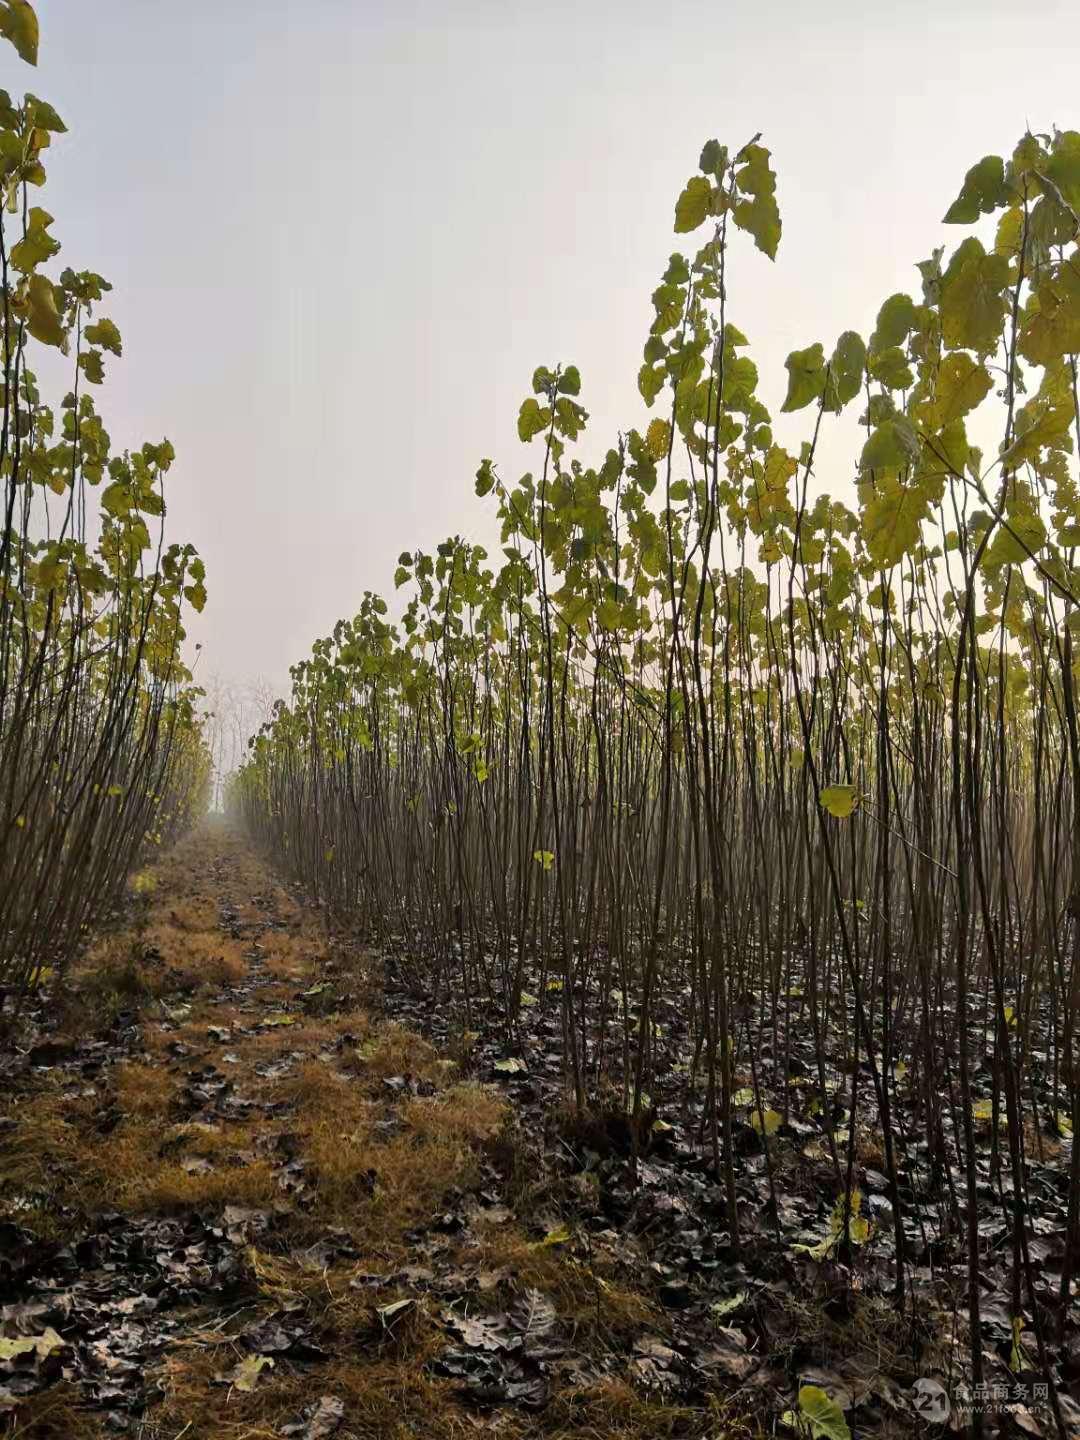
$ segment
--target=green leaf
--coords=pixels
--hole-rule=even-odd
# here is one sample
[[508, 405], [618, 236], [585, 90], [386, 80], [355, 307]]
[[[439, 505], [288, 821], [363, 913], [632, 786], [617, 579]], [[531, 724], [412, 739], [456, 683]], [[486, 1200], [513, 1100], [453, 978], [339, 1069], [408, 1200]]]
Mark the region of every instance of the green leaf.
[[846, 331], [838, 338], [830, 361], [827, 400], [829, 409], [838, 412], [861, 391], [866, 365], [866, 346], [856, 331]]
[[583, 429], [588, 418], [587, 412], [573, 400], [560, 395], [555, 402], [555, 429], [571, 440], [576, 439]]
[[638, 388], [647, 405], [651, 406], [663, 387], [667, 377], [664, 365], [650, 365], [646, 363], [641, 366], [638, 376]]
[[1069, 444], [1069, 434], [1074, 418], [1071, 406], [1057, 403], [1049, 398], [1037, 397], [1020, 411], [1017, 418], [1016, 437], [1001, 457], [1004, 465], [1014, 468], [1026, 461], [1036, 461], [1042, 450], [1048, 447], [1054, 448]]
[[15, 268], [25, 273], [31, 272], [40, 264], [45, 262], [59, 251], [60, 243], [48, 233], [48, 228], [53, 222], [53, 217], [43, 209], [35, 206], [30, 209], [27, 220], [26, 235], [11, 247], [10, 258]]
[[0, 1360], [7, 1361], [14, 1360], [23, 1355], [34, 1354], [40, 1359], [44, 1359], [57, 1350], [63, 1348], [66, 1342], [62, 1338], [51, 1326], [40, 1334], [10, 1338], [0, 1336]]
[[79, 356], [78, 363], [88, 382], [100, 386], [104, 381], [104, 365], [101, 350], [90, 349]]
[[1080, 211], [1080, 131], [1064, 131], [1055, 135], [1051, 155], [1046, 165], [1045, 174], [1057, 188], [1063, 199], [1075, 211]]
[[812, 1440], [851, 1440], [851, 1433], [841, 1408], [821, 1387], [814, 1385], [805, 1385], [800, 1387], [798, 1401], [799, 1409], [804, 1420], [809, 1426]]
[[1021, 1336], [1024, 1326], [1024, 1321], [1022, 1315], [1016, 1315], [1011, 1320], [1012, 1338], [1009, 1365], [1010, 1370], [1017, 1374], [1030, 1368], [1021, 1343]]
[[914, 549], [919, 539], [921, 523], [928, 511], [928, 502], [924, 491], [917, 486], [903, 484], [893, 475], [886, 475], [865, 500], [862, 512], [862, 531], [868, 554], [879, 568], [889, 568]]
[[56, 289], [44, 275], [34, 274], [29, 277], [26, 294], [27, 328], [32, 336], [43, 344], [59, 347], [64, 343], [65, 334], [56, 297]]
[[943, 428], [954, 420], [964, 417], [979, 405], [992, 388], [992, 380], [986, 368], [964, 352], [951, 352], [943, 358], [937, 377], [937, 391], [934, 404], [935, 428]]
[[122, 353], [122, 345], [120, 333], [114, 322], [104, 317], [98, 321], [87, 325], [83, 331], [83, 336], [88, 343], [98, 345], [119, 357]]
[[518, 433], [521, 441], [527, 443], [537, 435], [543, 433], [550, 423], [552, 413], [550, 407], [541, 407], [535, 397], [528, 397], [521, 405], [518, 420]]
[[253, 1391], [263, 1370], [274, 1368], [275, 1360], [267, 1355], [253, 1354], [240, 1361], [232, 1373], [230, 1379], [235, 1389], [244, 1392], [249, 1392]]
[[792, 351], [785, 362], [788, 373], [788, 388], [782, 411], [789, 412], [799, 410], [821, 396], [824, 391], [826, 374], [823, 348], [820, 343], [816, 343], [801, 351]]
[[[493, 488], [496, 482], [492, 460], [485, 458], [481, 462], [476, 474], [475, 492], [479, 498], [487, 495]], [[399, 559], [399, 565], [411, 564], [411, 557], [404, 553]]]
[[1009, 280], [1009, 262], [1004, 256], [986, 253], [980, 241], [971, 235], [957, 248], [941, 281], [940, 308], [943, 338], [948, 349], [971, 349], [982, 355], [991, 353], [999, 343], [1008, 304], [1005, 288]]
[[753, 236], [756, 246], [771, 259], [775, 258], [782, 230], [779, 212], [775, 197], [775, 175], [769, 164], [770, 152], [759, 144], [746, 146], [738, 158], [742, 163], [736, 173], [736, 185], [740, 194], [752, 198], [739, 200], [732, 212], [732, 217], [738, 227]]
[[769, 1108], [762, 1111], [755, 1109], [751, 1117], [752, 1127], [757, 1131], [767, 1136], [773, 1136], [783, 1122], [783, 1115], [774, 1109]]
[[869, 369], [871, 377], [890, 390], [910, 388], [914, 378], [905, 352], [898, 346], [890, 346], [875, 352], [871, 359]]
[[819, 802], [824, 810], [836, 818], [842, 819], [849, 818], [857, 807], [859, 802], [859, 793], [854, 785], [835, 784], [823, 788], [819, 795]]
[[568, 1227], [564, 1225], [549, 1230], [542, 1240], [538, 1242], [536, 1248], [543, 1249], [557, 1248], [571, 1242], [573, 1238], [573, 1231]]
[[524, 1061], [517, 1057], [508, 1057], [494, 1062], [494, 1069], [500, 1073], [513, 1074], [522, 1073], [526, 1072], [527, 1067]]
[[676, 203], [674, 229], [676, 233], [688, 233], [698, 228], [711, 212], [713, 188], [708, 179], [701, 176], [694, 176], [687, 182]]
[[1075, 250], [1054, 270], [1046, 281], [1039, 285], [1033, 307], [1028, 306], [1028, 316], [1020, 331], [1018, 346], [1021, 354], [1033, 363], [1045, 366], [1066, 355], [1080, 353], [1080, 261]]
[[130, 512], [132, 505], [132, 499], [130, 487], [125, 481], [120, 480], [110, 483], [101, 494], [101, 508], [112, 517], [118, 519], [122, 518]]
[[710, 176], [720, 182], [727, 165], [728, 150], [726, 146], [722, 146], [717, 140], [711, 139], [704, 144], [699, 161], [699, 167], [703, 174]]
[[742, 201], [736, 204], [732, 213], [736, 225], [753, 236], [757, 248], [771, 259], [775, 258], [781, 236], [782, 228], [778, 207], [774, 196], [758, 196], [751, 202]]
[[715, 1320], [721, 1320], [738, 1310], [747, 1300], [748, 1292], [743, 1289], [724, 1299], [713, 1304], [710, 1308], [710, 1313]]
[[965, 224], [975, 222], [981, 214], [988, 214], [1009, 202], [1009, 193], [1005, 184], [1004, 163], [1000, 156], [990, 155], [985, 157], [968, 171], [959, 195], [944, 216], [944, 224]]
[[980, 453], [969, 446], [964, 419], [957, 419], [949, 422], [940, 432], [927, 436], [915, 484], [926, 502], [921, 519], [929, 513], [929, 503], [940, 501], [944, 492], [943, 480], [945, 475], [962, 476], [966, 473], [971, 457]]
[[38, 128], [44, 129], [56, 133], [65, 133], [67, 128], [52, 105], [27, 92], [25, 96], [25, 107], [33, 125]]
[[849, 1240], [853, 1243], [860, 1246], [866, 1243], [871, 1233], [871, 1226], [869, 1220], [860, 1215], [852, 1214], [849, 1218]]
[[918, 439], [911, 424], [905, 417], [897, 416], [885, 420], [873, 431], [864, 445], [860, 460], [860, 469], [864, 472], [883, 470], [901, 470], [911, 465], [917, 460], [919, 452]]
[[991, 566], [1022, 563], [1041, 549], [1046, 543], [1047, 534], [1045, 526], [1038, 514], [1031, 509], [1024, 509], [1008, 515], [1008, 529], [1001, 525], [985, 555], [986, 563]]
[[7, 0], [5, 7], [0, 13], [0, 33], [12, 43], [22, 59], [32, 66], [37, 66], [39, 39], [39, 27], [36, 13], [28, 0]]
[[915, 306], [910, 296], [905, 293], [896, 293], [883, 302], [878, 313], [875, 328], [868, 345], [872, 354], [889, 347], [902, 345], [915, 324]]

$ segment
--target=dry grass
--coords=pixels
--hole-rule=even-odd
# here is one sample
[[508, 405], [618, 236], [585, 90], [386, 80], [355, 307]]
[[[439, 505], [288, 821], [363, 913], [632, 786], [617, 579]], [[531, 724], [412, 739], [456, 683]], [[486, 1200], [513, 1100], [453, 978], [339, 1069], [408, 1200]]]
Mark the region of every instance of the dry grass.
[[[213, 1384], [215, 1375], [230, 1369], [238, 1356], [227, 1347], [171, 1355], [165, 1366], [166, 1400], [153, 1417], [155, 1440], [184, 1433], [184, 1440], [276, 1440], [282, 1425], [296, 1418], [304, 1406], [326, 1393], [344, 1401], [348, 1434], [358, 1440], [453, 1440], [478, 1434], [478, 1422], [457, 1403], [452, 1382], [433, 1377], [427, 1366], [443, 1343], [439, 1332], [421, 1310], [416, 1312], [408, 1325], [397, 1325], [391, 1337], [380, 1334], [377, 1325], [355, 1339], [349, 1353], [320, 1367], [316, 1379], [297, 1373], [282, 1359], [248, 1395]], [[512, 1440], [528, 1433], [513, 1416], [498, 1432]]]
[[67, 1226], [58, 1213], [79, 1193], [92, 1191], [93, 1178], [83, 1173], [79, 1125], [74, 1118], [72, 1102], [61, 1092], [59, 1082], [50, 1077], [50, 1085], [30, 1100], [24, 1100], [15, 1111], [15, 1125], [0, 1140], [0, 1171], [5, 1179], [0, 1195], [0, 1214], [10, 1214], [44, 1238], [55, 1238], [66, 1233]]
[[510, 1440], [706, 1440], [748, 1440], [763, 1433], [752, 1423], [728, 1418], [719, 1411], [665, 1404], [616, 1379], [603, 1379], [585, 1388], [568, 1386], [555, 1394], [547, 1410], [537, 1417], [515, 1410], [479, 1413], [463, 1406], [452, 1382], [433, 1376], [427, 1366], [443, 1342], [421, 1311], [410, 1330], [388, 1341], [370, 1333], [362, 1350], [321, 1367], [316, 1386], [293, 1373], [284, 1360], [247, 1396], [212, 1384], [215, 1374], [228, 1369], [236, 1357], [226, 1349], [169, 1357], [165, 1371], [166, 1401], [152, 1417], [145, 1440], [172, 1440], [182, 1432], [185, 1440], [275, 1440], [281, 1428], [318, 1394], [332, 1394], [344, 1402], [347, 1433], [356, 1440], [458, 1440], [490, 1432]]
[[[101, 1107], [94, 1097], [72, 1097], [60, 1092], [39, 1095], [16, 1115], [16, 1125], [0, 1144], [0, 1162], [7, 1182], [0, 1210], [5, 1212], [4, 1200], [21, 1205], [16, 1217], [45, 1237], [78, 1232], [92, 1214], [108, 1208], [134, 1214], [153, 1212], [174, 1213], [229, 1204], [259, 1206], [278, 1198], [275, 1174], [266, 1160], [241, 1165], [229, 1163], [231, 1157], [253, 1145], [263, 1127], [257, 1122], [230, 1126], [217, 1133], [194, 1127], [169, 1126], [167, 1118], [175, 1077], [148, 1066], [126, 1066], [119, 1091], [129, 1112], [108, 1134], [100, 1134]], [[219, 1163], [206, 1174], [190, 1174], [181, 1165], [185, 1156], [214, 1157]], [[177, 1147], [178, 1133], [186, 1137], [182, 1150]], [[29, 1211], [21, 1207], [27, 1197], [32, 1201]], [[60, 1210], [70, 1211], [61, 1221]]]
[[[308, 1178], [316, 1193], [313, 1215], [319, 1222], [347, 1227], [357, 1242], [380, 1254], [404, 1252], [406, 1232], [438, 1211], [449, 1191], [475, 1182], [481, 1157], [478, 1144], [498, 1131], [504, 1118], [501, 1103], [479, 1086], [458, 1086], [426, 1099], [411, 1099], [402, 1108], [399, 1128], [379, 1129], [391, 1116], [384, 1089], [372, 1079], [366, 1085], [327, 1065], [316, 1062], [305, 1065], [291, 1078], [282, 1082], [282, 1091], [290, 1097], [300, 1156], [309, 1163]], [[401, 1054], [404, 1044], [402, 1033], [388, 1041], [387, 1054]]]
[[736, 1440], [736, 1432], [726, 1429], [720, 1430], [708, 1412], [684, 1406], [667, 1405], [660, 1401], [644, 1397], [621, 1379], [608, 1378], [586, 1389], [567, 1389], [556, 1397], [550, 1418], [553, 1428], [547, 1432], [555, 1440], [571, 1437], [575, 1440], [654, 1440], [687, 1440], [691, 1437], [710, 1437], [714, 1440]]
[[[539, 1416], [508, 1408], [482, 1415], [467, 1407], [454, 1382], [434, 1376], [429, 1363], [446, 1343], [434, 1300], [421, 1296], [388, 1334], [374, 1309], [397, 1293], [351, 1287], [357, 1270], [390, 1274], [413, 1255], [408, 1232], [426, 1226], [494, 1171], [509, 1203], [535, 1195], [527, 1150], [504, 1099], [494, 1088], [462, 1079], [472, 1039], [462, 1036], [451, 1059], [402, 1025], [377, 1025], [357, 1003], [371, 981], [350, 956], [334, 952], [318, 917], [300, 908], [236, 839], [222, 834], [185, 842], [150, 871], [153, 885], [133, 926], [94, 945], [69, 979], [65, 1033], [83, 1036], [123, 1009], [142, 1012], [140, 1051], [107, 1065], [90, 1085], [62, 1069], [31, 1074], [13, 1109], [15, 1125], [0, 1137], [0, 1214], [17, 1205], [19, 1222], [48, 1237], [68, 1238], [99, 1210], [160, 1214], [215, 1210], [229, 1203], [261, 1209], [281, 1200], [273, 1137], [287, 1134], [311, 1194], [280, 1233], [293, 1244], [289, 1254], [244, 1251], [256, 1309], [302, 1308], [331, 1359], [299, 1368], [281, 1356], [250, 1394], [216, 1383], [240, 1355], [229, 1336], [199, 1329], [174, 1344], [159, 1365], [166, 1398], [141, 1421], [142, 1440], [269, 1440], [322, 1394], [344, 1401], [350, 1440], [462, 1440], [493, 1428], [504, 1440], [642, 1440], [674, 1436], [737, 1440], [752, 1433], [702, 1411], [667, 1405], [615, 1380], [560, 1391]], [[539, 1244], [514, 1220], [499, 1224], [474, 1219], [448, 1257], [464, 1269], [500, 1272], [485, 1302], [500, 1307], [526, 1286], [550, 1295], [576, 1350], [599, 1357], [624, 1352], [642, 1332], [666, 1334], [665, 1315], [625, 1280], [627, 1268], [614, 1252], [590, 1250], [585, 1240], [553, 1248]], [[24, 1440], [102, 1440], [108, 1430], [71, 1387], [56, 1386], [21, 1407], [12, 1433]], [[213, 1064], [255, 1108], [238, 1119], [191, 1115], [190, 1073]], [[361, 1259], [328, 1267], [304, 1254], [330, 1225], [345, 1228]], [[224, 899], [232, 901], [239, 934], [220, 928]], [[301, 992], [325, 978], [331, 989], [306, 1001]], [[295, 1024], [265, 1025], [274, 1012], [295, 1016]], [[284, 928], [265, 928], [268, 913]]]
[[483, 1144], [497, 1136], [506, 1122], [508, 1113], [505, 1101], [488, 1087], [468, 1082], [455, 1084], [436, 1096], [411, 1100], [403, 1107], [402, 1118], [414, 1134], [429, 1144], [450, 1138], [472, 1145]]
[[104, 1440], [115, 1433], [106, 1426], [102, 1416], [84, 1405], [77, 1387], [62, 1382], [45, 1391], [26, 1399], [19, 1407], [17, 1414], [3, 1432], [11, 1440]]
[[663, 1335], [670, 1329], [664, 1313], [646, 1296], [622, 1283], [614, 1259], [600, 1251], [591, 1255], [581, 1242], [553, 1247], [529, 1239], [515, 1226], [489, 1228], [473, 1258], [485, 1268], [505, 1271], [511, 1284], [518, 1288], [538, 1289], [551, 1298], [563, 1322], [573, 1330], [576, 1345], [589, 1353], [609, 1353], [638, 1337], [643, 1331]]
[[133, 1061], [122, 1063], [114, 1067], [111, 1078], [117, 1101], [124, 1112], [131, 1116], [164, 1119], [176, 1094], [176, 1079], [170, 1072], [158, 1066]]
[[446, 1081], [449, 1065], [430, 1044], [414, 1033], [396, 1024], [389, 1024], [377, 1035], [370, 1034], [366, 1041], [348, 1050], [343, 1057], [343, 1069], [362, 1080], [381, 1080], [397, 1076], [435, 1084]]

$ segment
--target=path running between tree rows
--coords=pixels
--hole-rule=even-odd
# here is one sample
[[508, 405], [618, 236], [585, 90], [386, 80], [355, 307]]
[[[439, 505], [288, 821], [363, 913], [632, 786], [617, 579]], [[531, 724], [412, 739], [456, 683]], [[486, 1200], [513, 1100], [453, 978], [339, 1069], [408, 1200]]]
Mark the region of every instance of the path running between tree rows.
[[[319, 912], [273, 875], [236, 832], [210, 822], [135, 880], [130, 913], [91, 949], [61, 992], [48, 996], [0, 1065], [5, 1102], [0, 1113], [0, 1427], [24, 1440], [133, 1434], [146, 1440], [298, 1436], [305, 1440], [434, 1440], [491, 1431], [507, 1437], [717, 1435], [715, 1409], [684, 1381], [691, 1363], [674, 1347], [668, 1315], [632, 1279], [638, 1251], [615, 1231], [595, 1227], [583, 1247], [535, 1170], [506, 1086], [470, 1077], [469, 1034], [446, 1054], [383, 1015], [378, 973], [359, 949], [330, 936]], [[729, 1378], [752, 1367], [730, 1347]]]

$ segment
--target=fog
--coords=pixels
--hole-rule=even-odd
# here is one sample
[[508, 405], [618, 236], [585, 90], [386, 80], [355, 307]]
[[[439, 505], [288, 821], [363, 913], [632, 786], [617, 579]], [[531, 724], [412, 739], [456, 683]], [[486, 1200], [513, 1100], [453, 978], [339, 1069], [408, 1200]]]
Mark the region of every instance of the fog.
[[[193, 540], [207, 561], [210, 602], [189, 633], [203, 648], [200, 669], [237, 685], [285, 686], [288, 668], [371, 588], [390, 595], [397, 552], [457, 533], [483, 540], [491, 531], [491, 509], [472, 494], [478, 459], [491, 455], [508, 478], [529, 466], [514, 423], [536, 364], [577, 363], [591, 420], [581, 453], [596, 456], [645, 413], [634, 384], [654, 286], [671, 250], [673, 201], [710, 135], [736, 146], [760, 130], [773, 153], [784, 232], [776, 265], [740, 243], [732, 272], [730, 315], [749, 336], [767, 400], [782, 399], [786, 353], [850, 326], [867, 332], [883, 296], [918, 284], [913, 264], [948, 239], [940, 219], [969, 166], [985, 153], [1008, 151], [1023, 127], [1075, 126], [1080, 11], [1067, 4], [1006, 4], [910, 3], [902, 7], [774, 4], [373, 4], [244, 0], [240, 3], [42, 0], [42, 65], [31, 86], [57, 106], [71, 129], [51, 154], [49, 196], [65, 263], [98, 269], [117, 286], [108, 308], [124, 334], [124, 360], [112, 364], [101, 402], [115, 446], [168, 436], [179, 451], [169, 498], [169, 536]], [[843, 445], [824, 452], [820, 481], [843, 490], [850, 470]]]

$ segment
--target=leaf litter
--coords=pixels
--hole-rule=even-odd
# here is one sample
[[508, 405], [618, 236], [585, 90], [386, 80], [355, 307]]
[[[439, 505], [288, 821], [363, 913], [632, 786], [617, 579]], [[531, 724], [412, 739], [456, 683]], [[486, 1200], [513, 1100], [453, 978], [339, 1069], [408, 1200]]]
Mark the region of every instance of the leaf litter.
[[[331, 1384], [343, 1341], [295, 1277], [341, 1275], [359, 1310], [349, 1349], [365, 1354], [399, 1346], [478, 1417], [504, 1410], [528, 1430], [559, 1397], [628, 1382], [648, 1404], [685, 1406], [691, 1433], [710, 1434], [709, 1408], [719, 1396], [733, 1417], [767, 1413], [815, 1433], [916, 1434], [910, 1387], [922, 1375], [945, 1377], [963, 1338], [948, 1319], [963, 1276], [937, 1222], [950, 1184], [957, 1204], [967, 1204], [961, 1180], [937, 1172], [925, 1138], [903, 1130], [903, 1096], [917, 1076], [897, 1076], [906, 1252], [915, 1314], [901, 1322], [887, 1302], [895, 1270], [888, 1185], [867, 1135], [846, 1212], [828, 1164], [828, 1128], [845, 1122], [843, 1056], [835, 1056], [830, 1089], [820, 1094], [793, 997], [779, 1015], [778, 1039], [758, 1028], [756, 1085], [735, 1097], [746, 1120], [736, 1128], [737, 1187], [745, 1245], [735, 1254], [726, 1231], [724, 1197], [707, 1150], [704, 1098], [686, 1084], [685, 1024], [674, 1007], [658, 1016], [660, 1058], [648, 1129], [636, 1136], [623, 1109], [598, 1091], [586, 1127], [568, 1120], [563, 1103], [561, 1022], [538, 982], [508, 1047], [504, 1016], [473, 1017], [467, 1056], [446, 1067], [463, 1019], [405, 983], [385, 956], [382, 983], [368, 1000], [383, 1029], [308, 1034], [355, 979], [349, 938], [324, 937], [288, 991], [267, 965], [273, 936], [288, 927], [268, 878], [239, 904], [234, 852], [205, 836], [222, 940], [242, 946], [243, 970], [217, 990], [111, 1014], [96, 1033], [63, 1034], [45, 1001], [0, 1061], [10, 1114], [0, 1118], [0, 1157], [17, 1136], [19, 1115], [46, 1093], [89, 1110], [102, 1133], [123, 1132], [126, 1115], [113, 1082], [128, 1063], [167, 1070], [173, 1093], [159, 1148], [195, 1186], [266, 1166], [274, 1184], [262, 1203], [200, 1201], [164, 1212], [74, 1206], [30, 1183], [4, 1194], [0, 1219], [0, 1410], [16, 1422], [26, 1401], [66, 1384], [116, 1433], [139, 1433], [168, 1402], [170, 1364], [196, 1346], [214, 1361], [208, 1379], [254, 1400], [299, 1379], [307, 1396], [281, 1401], [277, 1433], [315, 1440], [349, 1431], [349, 1406]], [[404, 1263], [381, 1265], [348, 1228], [319, 1218], [320, 1178], [297, 1134], [285, 1088], [310, 1065], [358, 1076], [382, 1145], [408, 1134], [408, 1117], [444, 1083], [408, 1069], [383, 1071], [383, 1033], [423, 1035], [433, 1046], [431, 1070], [491, 1088], [508, 1111], [512, 1153], [494, 1136], [471, 1184], [446, 1196], [405, 1235]], [[984, 1192], [977, 1196], [985, 1261], [986, 1366], [1001, 1385], [1035, 1369], [1028, 1327], [1015, 1330], [1007, 1288], [1008, 1234], [997, 1199], [991, 1111], [977, 1113]], [[1051, 1304], [1063, 1254], [1070, 1134], [1050, 1134], [1028, 1155], [1030, 1191], [1039, 1199], [1029, 1241], [1042, 1303]], [[1080, 1323], [1068, 1316], [1058, 1378], [1069, 1424], [1080, 1412]], [[1052, 1434], [1044, 1416], [1014, 1408], [1000, 1422], [1025, 1434]], [[382, 1182], [376, 1170], [352, 1182], [376, 1204]], [[993, 1092], [992, 1055], [977, 1082]], [[233, 1149], [227, 1137], [254, 1129], [253, 1139]], [[207, 1005], [219, 1012], [215, 1023], [198, 1025]]]

